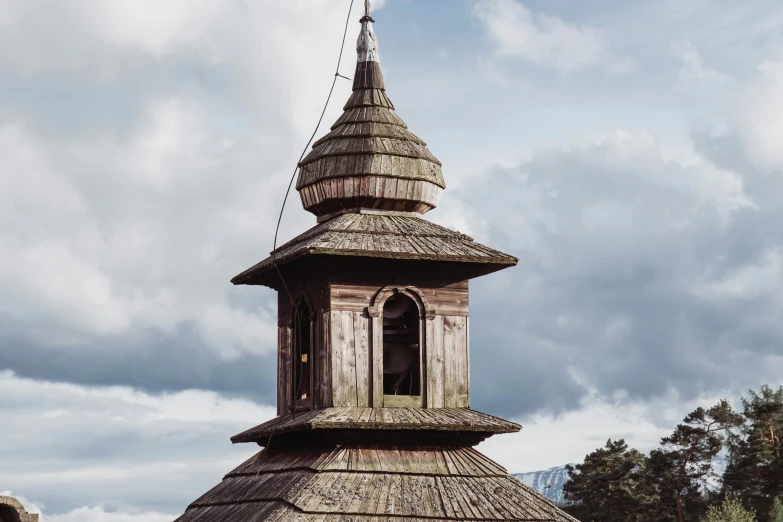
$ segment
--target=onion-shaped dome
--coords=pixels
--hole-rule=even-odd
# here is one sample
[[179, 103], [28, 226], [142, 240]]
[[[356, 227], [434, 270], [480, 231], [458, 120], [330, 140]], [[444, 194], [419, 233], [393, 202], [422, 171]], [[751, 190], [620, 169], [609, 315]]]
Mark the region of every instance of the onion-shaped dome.
[[397, 114], [386, 92], [378, 54], [377, 40], [372, 27], [373, 18], [366, 16], [361, 19], [362, 29], [357, 46], [358, 58], [352, 94], [344, 108], [344, 112], [327, 135], [314, 143], [312, 152], [301, 161], [297, 186], [304, 208], [320, 218], [324, 218], [340, 213], [370, 210], [424, 213], [436, 207], [445, 184], [441, 170], [441, 163], [427, 148], [425, 142], [408, 130], [407, 126]]

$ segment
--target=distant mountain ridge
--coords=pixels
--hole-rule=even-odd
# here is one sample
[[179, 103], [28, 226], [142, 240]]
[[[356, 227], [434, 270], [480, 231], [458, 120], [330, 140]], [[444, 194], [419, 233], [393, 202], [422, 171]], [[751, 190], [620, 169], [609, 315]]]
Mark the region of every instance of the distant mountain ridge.
[[[568, 474], [565, 465], [545, 470], [525, 473], [520, 473], [510, 475], [542, 494], [543, 494], [556, 503], [564, 503], [565, 499], [563, 489], [564, 484], [568, 481]], [[724, 473], [727, 465], [727, 457], [723, 454], [715, 458], [713, 465], [715, 473], [720, 476]], [[708, 482], [708, 489], [718, 489], [720, 486], [719, 480], [711, 478]]]
[[563, 490], [563, 486], [568, 480], [568, 475], [565, 466], [558, 466], [546, 470], [524, 473], [512, 474], [512, 476], [539, 492], [543, 494], [551, 500], [557, 503], [563, 503], [565, 500]]

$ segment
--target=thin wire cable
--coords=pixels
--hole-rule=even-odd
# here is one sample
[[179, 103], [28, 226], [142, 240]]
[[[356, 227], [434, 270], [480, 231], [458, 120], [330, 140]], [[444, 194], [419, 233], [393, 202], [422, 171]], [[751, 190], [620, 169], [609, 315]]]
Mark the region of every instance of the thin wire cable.
[[[313, 132], [302, 152], [289, 182], [281, 207], [275, 231], [272, 253], [272, 263], [290, 300], [294, 317], [294, 322], [298, 324], [298, 307], [296, 306], [294, 298], [277, 263], [277, 245], [280, 226], [289, 195], [300, 164], [308, 150], [319, 130], [333, 94], [336, 84], [338, 78], [351, 79], [340, 74], [340, 68], [344, 52], [344, 48], [347, 37], [347, 33], [355, 0], [351, 0], [346, 21], [333, 81], [323, 109]], [[292, 397], [292, 402], [289, 411], [290, 415], [295, 419], [294, 402]], [[275, 430], [273, 427], [267, 442], [267, 450]], [[298, 330], [295, 325], [295, 330]]]
[[353, 8], [354, 0], [351, 0], [341, 45], [336, 69], [333, 81], [325, 104], [315, 129], [307, 143], [299, 159], [289, 182], [282, 205], [277, 224], [274, 239], [272, 254], [272, 262], [280, 278], [284, 288], [287, 293], [293, 306], [294, 298], [287, 284], [277, 263], [276, 256], [277, 244], [279, 231], [284, 211], [294, 180], [299, 169], [299, 165], [304, 158], [321, 125], [339, 77], [349, 79], [339, 73], [341, 63], [344, 51], [345, 42]]

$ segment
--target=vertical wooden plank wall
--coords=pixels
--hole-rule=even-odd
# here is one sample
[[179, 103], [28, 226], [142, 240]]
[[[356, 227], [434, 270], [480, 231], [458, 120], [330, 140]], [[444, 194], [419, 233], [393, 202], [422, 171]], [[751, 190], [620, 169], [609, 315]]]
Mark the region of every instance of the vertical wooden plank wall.
[[443, 383], [445, 399], [445, 407], [454, 408], [464, 408], [469, 407], [469, 370], [467, 332], [467, 318], [463, 316], [445, 316], [444, 321], [443, 335], [444, 353], [444, 379]]
[[315, 401], [314, 408], [320, 408], [330, 407], [333, 405], [332, 388], [332, 358], [330, 346], [331, 346], [331, 313], [327, 311], [319, 314], [316, 329], [317, 334], [315, 346], [316, 370], [315, 395]]
[[[383, 375], [382, 318], [371, 318], [365, 313], [373, 297], [382, 287], [371, 285], [339, 284], [331, 283], [330, 310], [321, 315], [322, 343], [318, 342], [318, 365], [321, 369], [316, 384], [318, 394], [316, 407], [383, 407]], [[468, 327], [468, 285], [464, 282], [447, 287], [421, 289], [428, 303], [428, 318], [422, 323], [424, 340], [423, 355], [425, 405], [430, 408], [461, 408], [470, 406]]]
[[362, 312], [357, 311], [331, 310], [330, 315], [330, 323], [332, 391], [332, 405], [336, 407], [370, 407], [371, 386], [370, 367], [370, 319]]
[[467, 406], [465, 407], [470, 407], [470, 389], [471, 391], [470, 382], [470, 341], [470, 318], [465, 316], [466, 332], [466, 359], [467, 363], [466, 367], [467, 391]]
[[356, 394], [355, 350], [354, 341], [353, 314], [339, 311], [331, 310], [330, 316], [333, 392], [333, 406], [338, 407], [356, 406]]
[[357, 390], [357, 407], [369, 407], [370, 399], [370, 373], [369, 350], [369, 319], [363, 312], [353, 312], [353, 318], [356, 364], [355, 362]]
[[369, 348], [371, 351], [371, 356], [372, 400], [372, 407], [377, 408], [383, 407], [383, 376], [382, 372], [383, 364], [383, 349], [382, 342], [383, 336], [382, 317], [374, 317], [371, 323], [371, 345]]
[[282, 326], [278, 328], [278, 357], [277, 380], [277, 409], [278, 415], [284, 415], [288, 410], [291, 403], [292, 370], [291, 363], [291, 338], [291, 329], [287, 326]]
[[427, 388], [427, 407], [432, 408], [441, 408], [445, 407], [444, 386], [445, 379], [444, 370], [444, 338], [443, 334], [444, 322], [443, 316], [436, 315], [434, 318], [427, 320], [427, 335], [426, 333], [427, 344], [426, 348], [427, 364], [426, 384]]
[[285, 410], [285, 374], [284, 370], [285, 364], [285, 360], [283, 350], [283, 337], [284, 327], [278, 327], [278, 332], [277, 351], [278, 355], [277, 364], [277, 414], [282, 415]]

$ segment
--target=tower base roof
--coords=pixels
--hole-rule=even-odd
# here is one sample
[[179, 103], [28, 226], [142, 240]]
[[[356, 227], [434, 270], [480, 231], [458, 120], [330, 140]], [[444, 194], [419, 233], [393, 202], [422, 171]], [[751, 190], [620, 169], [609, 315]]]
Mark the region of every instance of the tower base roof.
[[267, 520], [281, 522], [376, 522], [393, 520], [408, 521], [506, 521], [577, 522], [573, 518], [561, 511], [549, 499], [508, 475], [505, 469], [471, 448], [447, 447], [408, 447], [355, 445], [297, 449], [288, 451], [273, 450], [268, 455], [263, 451], [227, 475], [221, 483], [192, 504], [176, 522], [259, 522]]

